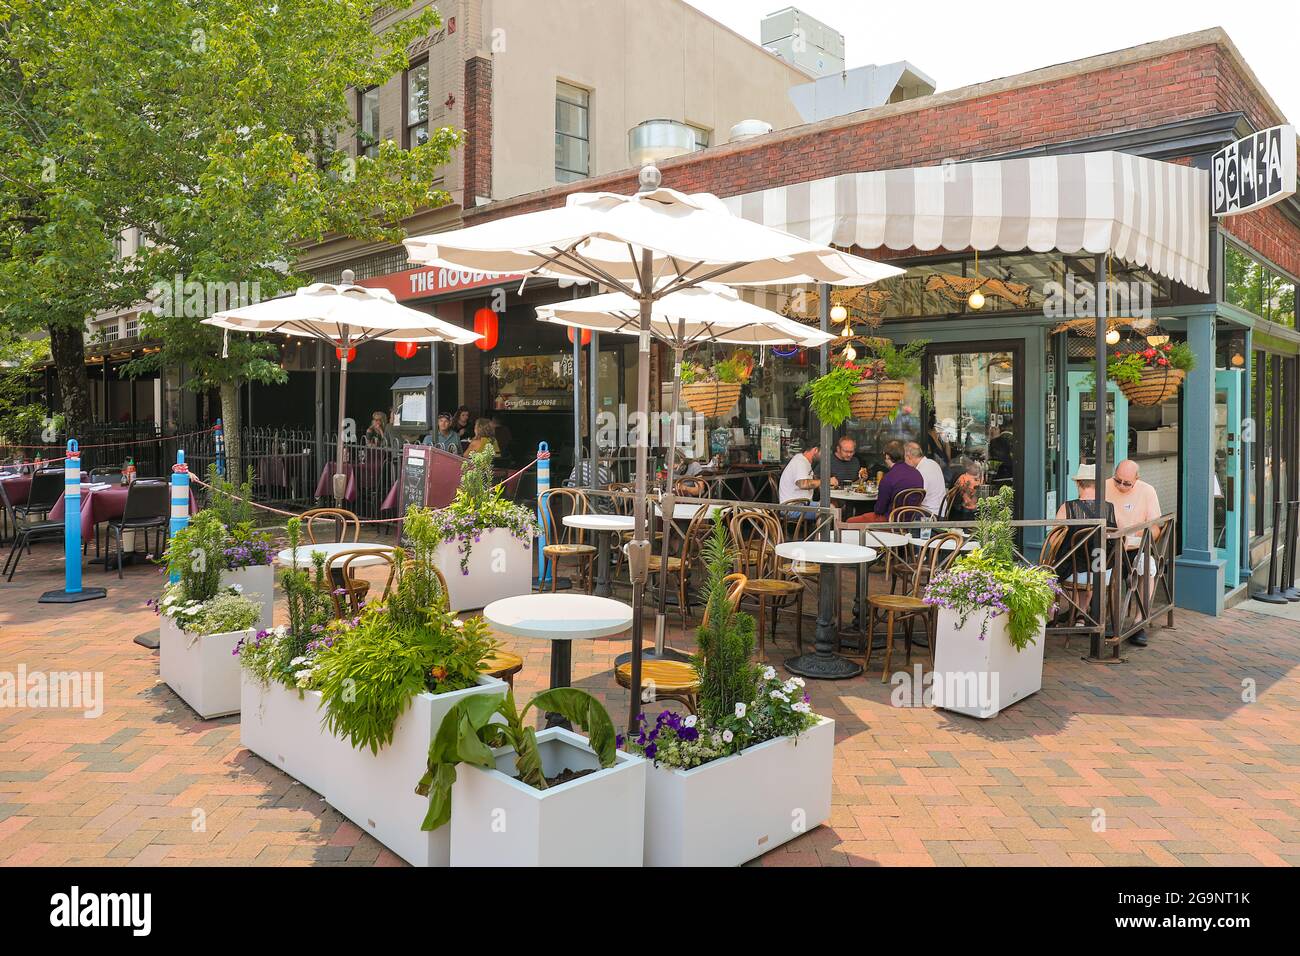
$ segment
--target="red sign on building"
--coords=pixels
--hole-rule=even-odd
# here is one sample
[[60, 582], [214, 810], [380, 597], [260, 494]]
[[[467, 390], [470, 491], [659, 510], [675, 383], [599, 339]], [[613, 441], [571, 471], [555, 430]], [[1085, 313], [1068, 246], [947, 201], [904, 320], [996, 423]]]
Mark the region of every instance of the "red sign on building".
[[461, 270], [438, 267], [423, 267], [360, 280], [356, 284], [368, 287], [388, 289], [399, 300], [422, 299], [523, 280], [522, 274], [503, 274]]

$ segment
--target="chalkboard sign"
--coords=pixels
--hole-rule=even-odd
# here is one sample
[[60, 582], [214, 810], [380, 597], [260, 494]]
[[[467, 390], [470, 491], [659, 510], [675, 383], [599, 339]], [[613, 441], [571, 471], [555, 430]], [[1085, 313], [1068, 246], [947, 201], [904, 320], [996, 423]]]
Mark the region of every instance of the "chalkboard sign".
[[[399, 516], [404, 517], [411, 505], [425, 507], [427, 498], [427, 486], [428, 458], [431, 448], [426, 446], [409, 444], [404, 446], [402, 463], [398, 506]], [[402, 521], [400, 539], [402, 546], [409, 543], [405, 536], [404, 522]]]

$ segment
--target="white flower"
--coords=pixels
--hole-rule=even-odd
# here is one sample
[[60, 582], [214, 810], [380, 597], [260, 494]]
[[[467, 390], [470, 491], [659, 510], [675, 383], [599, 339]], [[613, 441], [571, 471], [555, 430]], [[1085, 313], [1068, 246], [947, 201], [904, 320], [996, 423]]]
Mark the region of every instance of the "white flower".
[[778, 690], [771, 691], [769, 696], [774, 700], [778, 700], [789, 704], [789, 697], [784, 693]]
[[162, 602], [163, 606], [168, 606], [174, 603], [177, 599], [174, 594], [169, 594], [165, 596]]
[[769, 666], [765, 668], [762, 674], [762, 679], [771, 681], [775, 678], [776, 674], [775, 667]]
[[244, 589], [241, 584], [235, 583], [230, 586], [233, 591], [237, 594], [242, 594]]
[[695, 715], [690, 715], [685, 718], [683, 722], [685, 727], [690, 728], [694, 728], [696, 725], [697, 719]]
[[795, 687], [801, 688], [805, 687], [806, 681], [800, 677], [791, 677], [788, 682]]
[[713, 746], [718, 747], [723, 743], [722, 737], [719, 733], [714, 733], [712, 737], [712, 742]]
[[202, 610], [201, 606], [195, 605], [190, 605], [183, 609], [182, 613], [188, 616], [198, 615]]
[[295, 678], [300, 681], [311, 677], [313, 672], [312, 669], [306, 669], [295, 672]]
[[791, 709], [795, 712], [803, 714], [810, 713], [811, 709], [808, 703], [801, 701], [793, 704]]
[[452, 619], [452, 626], [459, 628], [464, 628], [464, 622], [459, 619]]
[[738, 702], [735, 706], [735, 716], [738, 718], [743, 718], [746, 716], [747, 706], [744, 702]]
[[[722, 734], [722, 738], [725, 743], [729, 743], [733, 741], [735, 735], [729, 730], [724, 730]], [[742, 704], [737, 706], [743, 706]]]
[[307, 662], [308, 658], [305, 656], [298, 656], [290, 661], [290, 666], [296, 666]]
[[277, 637], [284, 637], [287, 633], [288, 630], [287, 625], [282, 624], [275, 627], [272, 632]]

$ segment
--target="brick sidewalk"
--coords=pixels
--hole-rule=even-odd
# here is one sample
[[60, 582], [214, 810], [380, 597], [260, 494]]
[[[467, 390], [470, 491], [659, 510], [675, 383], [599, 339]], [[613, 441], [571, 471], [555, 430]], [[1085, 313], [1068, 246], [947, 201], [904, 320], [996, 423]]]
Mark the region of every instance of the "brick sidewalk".
[[[1150, 647], [1125, 649], [1130, 663], [1112, 668], [1082, 663], [1083, 641], [1048, 646], [1043, 691], [984, 723], [931, 709], [892, 707], [876, 661], [873, 678], [810, 686], [815, 708], [838, 722], [832, 823], [764, 856], [763, 865], [1033, 865], [1300, 864], [1300, 624], [1236, 609], [1218, 620], [1180, 611], [1176, 629], [1154, 631]], [[323, 803], [319, 796], [239, 747], [238, 717], [202, 722], [158, 680], [156, 656], [131, 640], [157, 625], [144, 600], [156, 595], [162, 579], [153, 568], [130, 569], [125, 580], [88, 570], [85, 583], [109, 587], [108, 599], [71, 608], [35, 604], [40, 592], [61, 586], [61, 569], [47, 543], [24, 560], [13, 585], [0, 582], [0, 671], [90, 670], [104, 672], [106, 707], [98, 720], [67, 711], [0, 709], [0, 862], [12, 864], [402, 865], [400, 860]], [[619, 722], [628, 698], [611, 680], [611, 659], [629, 645], [603, 641], [575, 646], [575, 683], [602, 696]], [[527, 659], [517, 684], [522, 695], [542, 688], [548, 676], [546, 643], [513, 641], [508, 645]], [[1243, 703], [1244, 686], [1253, 686], [1256, 703]]]

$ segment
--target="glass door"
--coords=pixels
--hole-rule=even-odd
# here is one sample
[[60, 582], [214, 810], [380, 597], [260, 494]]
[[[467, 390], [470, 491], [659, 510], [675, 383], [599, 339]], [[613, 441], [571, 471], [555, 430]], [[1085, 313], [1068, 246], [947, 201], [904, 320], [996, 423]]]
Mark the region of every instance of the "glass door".
[[1240, 584], [1242, 513], [1242, 459], [1243, 449], [1241, 427], [1242, 372], [1238, 370], [1217, 370], [1215, 380], [1213, 531], [1217, 557], [1225, 562], [1225, 585], [1230, 588]]
[[[1075, 489], [1068, 479], [1076, 473], [1081, 462], [1095, 462], [1095, 384], [1090, 371], [1069, 371], [1067, 379], [1067, 416], [1066, 420], [1067, 484], [1061, 498], [1062, 502], [1075, 497]], [[1105, 480], [1113, 470], [1116, 463], [1128, 457], [1128, 402], [1114, 382], [1107, 381], [1107, 448], [1106, 455], [1108, 474], [1097, 476], [1099, 481]]]

